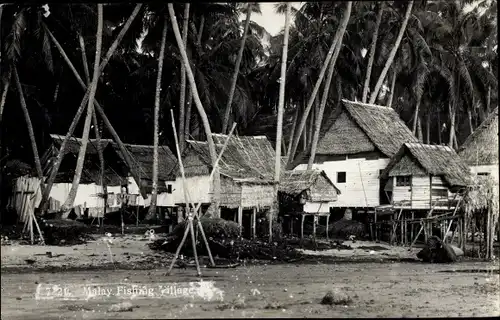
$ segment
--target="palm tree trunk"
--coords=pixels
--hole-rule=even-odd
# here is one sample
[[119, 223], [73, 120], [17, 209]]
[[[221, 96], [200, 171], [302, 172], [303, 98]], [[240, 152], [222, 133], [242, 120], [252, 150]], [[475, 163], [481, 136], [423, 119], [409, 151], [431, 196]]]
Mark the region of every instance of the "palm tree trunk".
[[[0, 34], [0, 74], [2, 74], [2, 56], [3, 46], [1, 36], [1, 31]], [[0, 4], [0, 31], [1, 29], [1, 24], [3, 13], [3, 7], [7, 4]]]
[[[199, 114], [204, 127], [208, 144], [210, 155], [213, 165], [216, 163], [217, 156], [209, 121], [204, 109], [196, 86], [194, 77], [182, 40], [172, 3], [168, 3], [168, 9], [174, 33], [180, 53], [183, 59], [186, 70], [189, 83], [193, 90], [193, 97]], [[218, 168], [214, 168], [214, 173], [213, 192], [214, 196], [212, 201], [214, 206], [213, 214], [218, 217], [219, 215], [220, 189], [220, 176]]]
[[292, 129], [290, 134], [289, 136], [289, 140], [286, 155], [287, 153], [287, 158], [291, 148], [291, 147], [293, 140], [297, 124], [297, 123], [299, 112], [300, 107], [299, 106], [295, 106], [295, 112], [292, 125]]
[[367, 67], [367, 71], [363, 90], [362, 101], [364, 103], [366, 103], [368, 97], [368, 93], [370, 85], [371, 74], [374, 60], [379, 29], [381, 23], [383, 11], [384, 2], [378, 2], [379, 8], [377, 15], [375, 28], [372, 39], [371, 46], [369, 54], [369, 58]]
[[319, 107], [319, 98], [315, 100], [315, 103], [313, 112], [310, 112], [308, 128], [307, 129], [307, 146], [311, 146], [310, 145], [312, 141], [313, 134], [313, 130], [315, 118], [316, 111]]
[[[160, 100], [162, 77], [164, 58], [165, 52], [166, 38], [168, 23], [167, 17], [165, 15], [164, 21], [164, 25], [161, 42], [160, 51], [158, 59], [158, 71], [157, 75], [156, 86], [154, 110], [154, 130], [153, 153], [153, 169], [151, 201], [150, 205], [147, 219], [150, 220], [155, 217], [156, 213], [156, 209], [158, 188], [158, 165], [159, 161], [158, 156], [159, 132], [159, 122]], [[185, 5], [189, 10], [189, 3]], [[184, 84], [184, 88], [180, 89], [185, 91], [185, 81]]]
[[338, 57], [342, 46], [343, 38], [345, 32], [350, 18], [352, 6], [352, 2], [350, 0], [347, 4], [347, 8], [345, 9], [342, 21], [339, 28], [340, 35], [339, 40], [336, 46], [333, 57], [331, 60], [328, 74], [324, 88], [324, 90], [319, 109], [317, 119], [316, 119], [314, 135], [312, 140], [311, 150], [307, 168], [310, 171], [313, 167], [320, 131], [325, 109], [328, 98], [336, 63]]
[[455, 108], [449, 102], [449, 116], [450, 122], [449, 135], [449, 139], [448, 146], [451, 148], [453, 148], [454, 137], [455, 129]]
[[467, 108], [468, 118], [469, 125], [470, 129], [470, 133], [471, 135], [474, 131], [472, 116], [472, 114], [470, 108]]
[[401, 42], [409, 20], [413, 4], [413, 0], [409, 2], [404, 19], [397, 38], [395, 43], [391, 51], [384, 67], [375, 86], [374, 90], [371, 95], [369, 102], [371, 104], [375, 103], [379, 92], [386, 77], [388, 71], [394, 59]]
[[418, 138], [421, 143], [423, 143], [424, 140], [422, 126], [422, 120], [420, 115], [418, 118]]
[[81, 53], [82, 55], [82, 60], [84, 72], [87, 81], [87, 85], [90, 85], [90, 77], [88, 65], [88, 62], [86, 54], [85, 43], [82, 35], [79, 33], [78, 35]]
[[191, 87], [189, 85], [188, 95], [188, 99], [186, 103], [186, 110], [185, 125], [184, 138], [189, 137], [191, 133], [190, 123], [191, 123], [192, 112], [193, 94]]
[[275, 175], [274, 177], [276, 182], [279, 182], [280, 178], [281, 168], [281, 153], [283, 130], [283, 120], [285, 97], [285, 90], [286, 76], [287, 62], [288, 48], [289, 34], [290, 20], [291, 8], [291, 4], [289, 1], [286, 5], [285, 27], [284, 34], [284, 38], [282, 55], [281, 68], [279, 95], [277, 123], [276, 144], [275, 169]]
[[9, 90], [11, 78], [11, 71], [9, 71], [7, 78], [4, 84], [0, 102], [0, 125], [2, 122], [2, 118], [4, 107], [6, 102], [7, 94]]
[[438, 110], [437, 114], [438, 122], [438, 139], [439, 145], [442, 145], [442, 131], [441, 114], [441, 110]]
[[[101, 142], [101, 136], [99, 132], [99, 125], [97, 119], [96, 112], [94, 109], [92, 116], [92, 124], [94, 127], [94, 131], [97, 147], [98, 155], [100, 166], [100, 183], [102, 186], [102, 192], [104, 204], [103, 209], [104, 207], [103, 216], [104, 216], [107, 204], [107, 184], [105, 178], [105, 165], [102, 147]], [[90, 86], [90, 76], [88, 66], [88, 60], [87, 60], [85, 43], [81, 33], [78, 34], [80, 49], [81, 53], [84, 72], [86, 80], [87, 86]]]
[[[185, 70], [184, 65], [181, 60], [181, 80], [180, 89], [179, 112], [179, 135], [178, 133], [180, 150], [182, 153], [184, 149], [185, 139], [185, 109], [186, 87], [186, 74]], [[185, 3], [184, 17], [182, 35], [184, 48], [187, 46], [187, 40], [189, 21], [189, 13], [190, 5], [189, 3]], [[163, 31], [166, 32], [166, 30]]]
[[321, 85], [327, 69], [334, 52], [334, 50], [340, 38], [340, 29], [338, 29], [335, 35], [324, 62], [312, 93], [308, 101], [307, 106], [303, 114], [296, 133], [296, 136], [293, 140], [292, 147], [290, 151], [287, 156], [287, 166], [290, 166], [295, 156], [300, 136], [301, 136], [307, 121], [309, 113], [316, 98], [318, 92]]
[[393, 74], [392, 79], [390, 91], [388, 99], [387, 107], [391, 108], [394, 96], [394, 92], [396, 79], [397, 75], [395, 70], [393, 70]]
[[428, 110], [426, 116], [426, 143], [429, 144], [430, 144], [430, 134], [431, 118], [431, 114], [430, 110]]
[[84, 124], [83, 133], [75, 171], [72, 185], [67, 199], [62, 207], [63, 211], [70, 209], [74, 203], [79, 185], [83, 168], [86, 151], [89, 138], [90, 127], [94, 110], [93, 106], [99, 78], [99, 68], [102, 43], [103, 21], [103, 5], [98, 3], [98, 22], [96, 40], [96, 50], [92, 82], [90, 85], [90, 92], [88, 100], [87, 115]]
[[[19, 96], [21, 107], [23, 111], [27, 127], [32, 149], [34, 158], [35, 168], [39, 179], [43, 182], [43, 173], [40, 160], [37, 146], [33, 127], [27, 107], [23, 91], [17, 70], [17, 67], [14, 65], [12, 65], [12, 70], [16, 86]], [[43, 193], [44, 190], [43, 183], [40, 183], [40, 188]]]
[[[79, 83], [86, 92], [64, 139], [61, 144], [59, 152], [53, 164], [50, 175], [46, 183], [46, 187], [39, 207], [45, 210], [50, 192], [62, 160], [66, 151], [67, 142], [70, 139], [83, 112], [90, 93], [90, 88], [87, 87], [71, 62], [60, 44], [47, 27], [47, 26], [43, 24], [45, 30], [76, 77]], [[143, 4], [137, 4], [130, 16], [115, 40], [109, 49], [99, 68], [99, 73], [101, 73], [107, 64], [123, 38], [135, 18], [139, 12]], [[138, 185], [140, 182], [139, 176], [135, 167], [132, 163], [126, 150], [121, 141], [109, 122], [109, 121], [96, 101], [94, 100], [95, 107], [96, 107], [108, 129], [118, 144], [121, 151]], [[145, 198], [147, 195], [141, 190], [141, 195]]]
[[417, 101], [414, 112], [413, 119], [412, 133], [415, 135], [417, 130], [417, 124], [419, 116], [420, 106], [421, 101], [421, 97], [417, 97]]
[[198, 29], [198, 33], [197, 42], [198, 46], [201, 46], [201, 41], [204, 28], [205, 20], [205, 16], [203, 15], [201, 15], [200, 21], [200, 25]]
[[244, 32], [241, 40], [240, 47], [237, 58], [233, 75], [232, 80], [228, 101], [225, 111], [222, 127], [222, 132], [223, 134], [227, 133], [232, 104], [236, 87], [240, 66], [247, 37], [251, 15], [251, 11], [250, 4], [248, 4], [247, 12], [244, 29]]

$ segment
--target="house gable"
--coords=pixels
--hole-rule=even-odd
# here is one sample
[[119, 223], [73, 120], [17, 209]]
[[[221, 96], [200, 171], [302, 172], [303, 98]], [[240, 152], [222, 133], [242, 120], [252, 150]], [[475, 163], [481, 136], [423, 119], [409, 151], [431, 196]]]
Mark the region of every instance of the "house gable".
[[317, 150], [317, 154], [326, 155], [338, 155], [353, 154], [363, 152], [375, 151], [376, 147], [359, 125], [348, 115], [346, 111], [342, 111], [333, 124], [318, 143]]
[[406, 154], [397, 161], [389, 172], [389, 176], [425, 176], [428, 174], [417, 161], [412, 157]]
[[337, 194], [341, 192], [337, 189], [336, 189], [334, 185], [326, 175], [323, 173], [318, 175], [315, 181], [312, 185], [310, 189], [310, 196], [312, 201], [323, 202], [331, 202], [337, 200]]

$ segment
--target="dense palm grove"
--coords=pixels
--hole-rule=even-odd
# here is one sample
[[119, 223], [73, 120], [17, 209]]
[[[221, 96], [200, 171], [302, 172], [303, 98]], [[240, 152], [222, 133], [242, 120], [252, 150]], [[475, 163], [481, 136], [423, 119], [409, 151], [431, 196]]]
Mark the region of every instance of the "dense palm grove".
[[[291, 11], [285, 93], [284, 113], [294, 115], [285, 118], [282, 155], [287, 155], [292, 141], [297, 149], [302, 132], [307, 132], [306, 145], [313, 139], [313, 129], [320, 112], [325, 83], [321, 83], [315, 100], [310, 99], [334, 38], [344, 19], [347, 23], [333, 67], [327, 95], [326, 111], [334, 110], [342, 98], [390, 106], [396, 109], [407, 124], [423, 142], [459, 146], [497, 105], [497, 1], [424, 1], [351, 2], [348, 16], [345, 2], [308, 2]], [[85, 93], [61, 52], [61, 47], [80, 76], [90, 87], [97, 43], [96, 36], [99, 17], [98, 4], [51, 4], [51, 5], [2, 4], [0, 13], [1, 75], [2, 81], [0, 159], [2, 167], [11, 160], [20, 160], [35, 168], [34, 150], [40, 154], [49, 146], [51, 133], [66, 134]], [[101, 62], [135, 8], [138, 12], [98, 79], [95, 97], [124, 143], [153, 144], [155, 100], [159, 110], [159, 144], [174, 147], [170, 114], [172, 108], [183, 143], [184, 138], [205, 139], [206, 135], [185, 70], [167, 5], [158, 3], [139, 6], [128, 4], [103, 4]], [[173, 7], [178, 25], [186, 44], [185, 48], [201, 103], [209, 121], [212, 132], [227, 132], [236, 121], [238, 134], [253, 134], [252, 130], [264, 116], [277, 113], [284, 32], [272, 37], [262, 27], [251, 21], [251, 15], [260, 14], [259, 3], [207, 3], [192, 5], [176, 3]], [[112, 138], [98, 116], [99, 131], [90, 130], [90, 137]], [[287, 4], [276, 4], [276, 10], [284, 21]], [[85, 122], [81, 119], [73, 134], [81, 138]], [[160, 53], [164, 51], [161, 79], [157, 79]], [[35, 139], [30, 141], [30, 127]], [[301, 121], [306, 125], [299, 131]]]

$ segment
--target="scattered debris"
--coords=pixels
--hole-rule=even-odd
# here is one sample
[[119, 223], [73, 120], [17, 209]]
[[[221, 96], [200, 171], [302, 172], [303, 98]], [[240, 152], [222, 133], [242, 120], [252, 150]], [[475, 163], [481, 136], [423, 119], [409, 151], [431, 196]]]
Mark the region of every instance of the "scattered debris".
[[133, 311], [133, 305], [129, 302], [123, 302], [115, 304], [114, 304], [109, 307], [108, 312], [129, 312]]
[[352, 300], [350, 296], [336, 288], [332, 290], [328, 291], [321, 301], [321, 304], [326, 305], [348, 305], [352, 303]]

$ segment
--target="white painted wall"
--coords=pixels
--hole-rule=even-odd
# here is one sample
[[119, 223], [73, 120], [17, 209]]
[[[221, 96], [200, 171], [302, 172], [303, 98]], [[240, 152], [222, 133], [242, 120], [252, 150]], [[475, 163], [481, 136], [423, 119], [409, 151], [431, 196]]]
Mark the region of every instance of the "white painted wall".
[[311, 213], [329, 213], [330, 207], [334, 207], [335, 202], [306, 202], [303, 208], [304, 212]]
[[[210, 203], [211, 199], [211, 185], [209, 182], [209, 174], [204, 176], [186, 177], [187, 190], [192, 201], [196, 203], [202, 202], [203, 203]], [[183, 188], [182, 178], [178, 177], [173, 185], [173, 199], [175, 203], [185, 203]]]
[[476, 173], [475, 174], [484, 172], [488, 172], [494, 180], [494, 181], [498, 183], [499, 181], [499, 165], [482, 165], [480, 166], [471, 166], [470, 168], [472, 173]]
[[[338, 196], [338, 201], [332, 203], [332, 207], [374, 207], [380, 205], [380, 199], [379, 188], [380, 190], [379, 171], [385, 169], [391, 159], [386, 158], [374, 160], [368, 160], [361, 158], [359, 159], [351, 159], [335, 161], [328, 161], [318, 164], [313, 164], [313, 169], [317, 169], [324, 170], [327, 175], [341, 192]], [[337, 172], [346, 172], [346, 183], [337, 183]], [[305, 170], [308, 164], [301, 164], [294, 169], [297, 170]]]
[[[129, 194], [139, 194], [137, 198], [137, 202], [133, 205], [145, 206], [149, 206], [151, 202], [151, 196], [149, 193], [147, 199], [144, 199], [140, 194], [139, 187], [133, 178], [129, 176], [128, 181], [128, 188]], [[157, 194], [157, 206], [162, 207], [170, 207], [175, 206], [175, 198], [173, 192], [170, 194], [164, 192]], [[175, 181], [166, 181], [164, 183], [166, 187], [170, 183], [172, 186], [172, 190], [175, 189]], [[120, 188], [118, 188], [118, 192], [120, 192]], [[108, 186], [108, 193], [110, 191]], [[158, 182], [161, 183], [163, 182]]]

